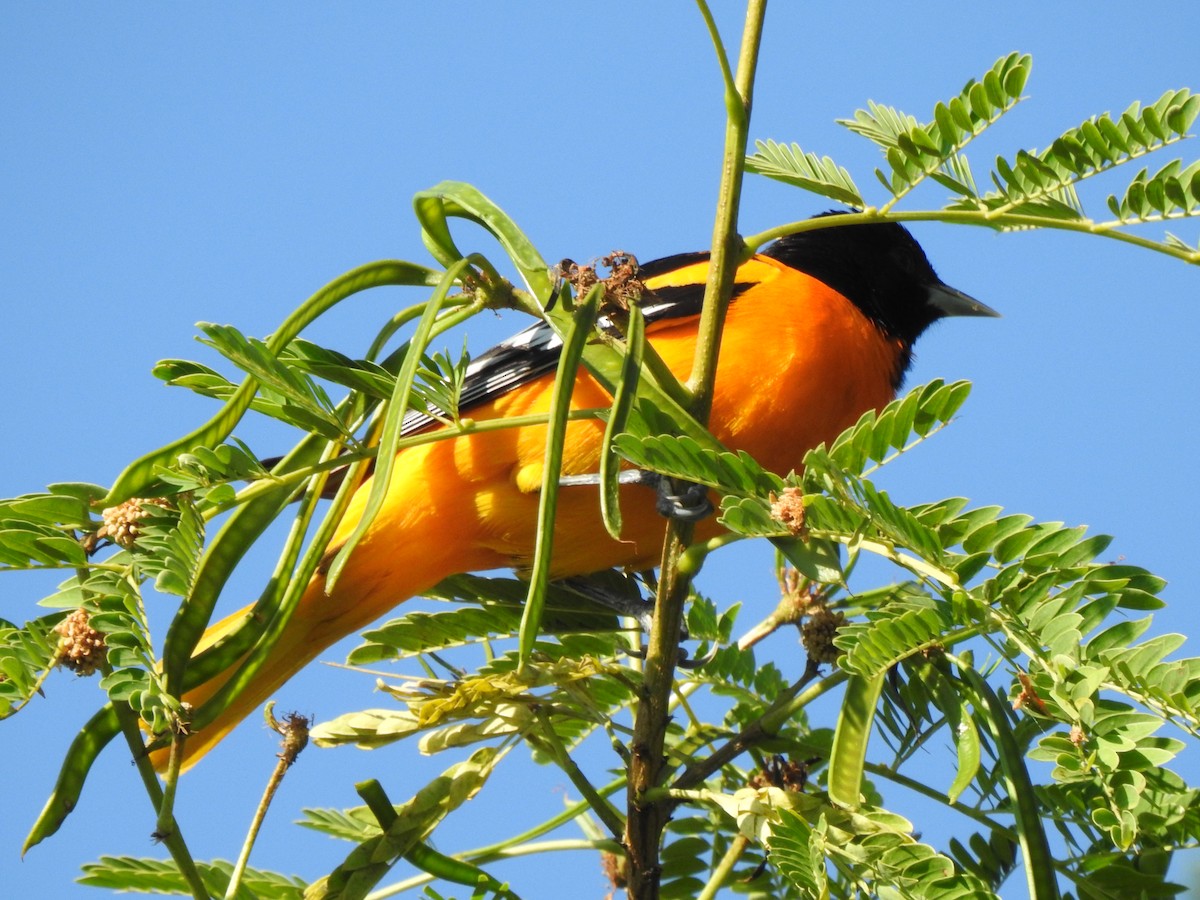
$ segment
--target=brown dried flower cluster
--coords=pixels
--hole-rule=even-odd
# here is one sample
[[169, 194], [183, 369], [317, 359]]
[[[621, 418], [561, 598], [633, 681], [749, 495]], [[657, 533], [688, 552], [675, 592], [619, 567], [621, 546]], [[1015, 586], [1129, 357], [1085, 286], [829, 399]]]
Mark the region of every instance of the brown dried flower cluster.
[[809, 617], [801, 628], [801, 640], [810, 660], [818, 664], [835, 662], [841, 652], [834, 644], [833, 640], [839, 630], [847, 621], [845, 614], [839, 611], [835, 612], [825, 608], [812, 609]]
[[290, 767], [309, 743], [309, 733], [312, 722], [311, 718], [304, 716], [297, 712], [288, 713], [279, 721], [273, 714], [274, 702], [270, 702], [264, 711], [268, 726], [282, 736], [281, 751], [278, 755], [286, 767]]
[[128, 548], [136, 542], [139, 534], [138, 522], [150, 514], [145, 506], [150, 505], [169, 509], [169, 503], [163, 498], [151, 498], [147, 499], [133, 498], [113, 507], [102, 510], [102, 525], [96, 534], [97, 540], [107, 538], [123, 548]]
[[[572, 285], [577, 296], [582, 297], [596, 284], [604, 283], [604, 296], [601, 303], [602, 312], [619, 315], [629, 310], [630, 304], [646, 292], [645, 286], [638, 276], [639, 266], [635, 256], [623, 250], [615, 250], [592, 264], [581, 265], [569, 259], [562, 260], [557, 267], [558, 275]], [[606, 278], [600, 278], [596, 268], [607, 268], [610, 275]]]
[[627, 867], [627, 859], [614, 853], [604, 851], [601, 855], [601, 863], [603, 874], [613, 888], [606, 896], [607, 900], [612, 900], [616, 891], [625, 889], [628, 882], [626, 871]]
[[805, 527], [805, 509], [803, 499], [803, 493], [800, 488], [792, 486], [785, 488], [779, 496], [772, 492], [769, 497], [772, 517], [784, 524], [792, 535], [802, 535]]
[[757, 789], [765, 787], [774, 787], [793, 792], [803, 791], [807, 783], [809, 771], [809, 764], [788, 759], [776, 753], [766, 759], [763, 767], [756, 772], [748, 781], [748, 786]]
[[82, 677], [91, 675], [105, 662], [107, 648], [103, 634], [91, 628], [87, 611], [81, 608], [74, 611], [55, 626], [55, 632], [60, 635], [57, 650], [57, 661]]

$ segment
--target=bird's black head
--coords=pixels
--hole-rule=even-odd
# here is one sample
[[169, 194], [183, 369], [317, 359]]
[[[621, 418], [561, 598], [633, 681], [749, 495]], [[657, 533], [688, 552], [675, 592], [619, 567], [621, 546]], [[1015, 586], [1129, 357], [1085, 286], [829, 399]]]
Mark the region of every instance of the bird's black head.
[[[767, 247], [763, 253], [814, 277], [849, 299], [888, 336], [901, 339], [907, 350], [929, 325], [941, 318], [952, 316], [998, 316], [994, 310], [945, 284], [939, 279], [919, 244], [904, 227], [893, 222], [829, 227], [786, 236]], [[901, 375], [908, 362], [907, 357], [902, 363]], [[841, 213], [831, 212], [822, 216], [835, 216]]]

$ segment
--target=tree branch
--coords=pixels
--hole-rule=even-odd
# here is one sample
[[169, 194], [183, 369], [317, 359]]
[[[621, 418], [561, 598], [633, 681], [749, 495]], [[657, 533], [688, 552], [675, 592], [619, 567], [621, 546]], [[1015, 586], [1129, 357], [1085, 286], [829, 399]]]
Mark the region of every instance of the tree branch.
[[[630, 758], [626, 842], [629, 874], [628, 896], [637, 900], [653, 900], [658, 897], [661, 870], [659, 859], [662, 832], [670, 816], [670, 805], [662, 801], [643, 802], [645, 792], [660, 785], [664, 776], [664, 745], [683, 618], [683, 609], [690, 587], [690, 577], [678, 571], [678, 561], [692, 541], [692, 524], [675, 522], [668, 529], [642, 687], [636, 714]], [[716, 47], [724, 76], [727, 119], [724, 159], [707, 287], [699, 327], [696, 355], [688, 385], [693, 397], [690, 412], [704, 425], [710, 410], [723, 322], [731, 293], [733, 277], [743, 246], [737, 231], [737, 214], [743, 173], [754, 77], [767, 0], [749, 0], [736, 78], [731, 83], [727, 59], [705, 0], [697, 0]]]

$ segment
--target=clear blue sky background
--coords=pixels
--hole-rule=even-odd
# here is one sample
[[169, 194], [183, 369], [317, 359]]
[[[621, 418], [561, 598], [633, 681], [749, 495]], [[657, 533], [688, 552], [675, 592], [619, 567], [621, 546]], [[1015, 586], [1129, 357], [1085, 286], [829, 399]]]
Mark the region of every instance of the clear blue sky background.
[[[0, 11], [2, 353], [6, 438], [0, 442], [0, 495], [11, 496], [66, 479], [109, 483], [126, 461], [187, 431], [214, 409], [211, 403], [162, 386], [148, 372], [160, 357], [212, 358], [191, 340], [196, 320], [226, 322], [263, 336], [313, 290], [352, 266], [384, 256], [426, 260], [410, 210], [411, 194], [446, 178], [472, 181], [517, 219], [548, 259], [593, 257], [619, 246], [645, 259], [707, 245], [724, 127], [720, 80], [702, 23], [691, 3], [260, 4], [151, 5], [7, 4]], [[1154, 570], [1171, 581], [1156, 629], [1195, 632], [1197, 484], [1194, 463], [1200, 270], [1112, 242], [1054, 233], [999, 235], [983, 230], [930, 226], [914, 229], [943, 279], [1003, 311], [1005, 319], [946, 322], [923, 339], [909, 384], [968, 377], [976, 388], [958, 423], [879, 479], [904, 503], [957, 495], [1117, 535], [1110, 553]], [[1046, 143], [1086, 117], [1200, 81], [1193, 37], [1200, 28], [1200, 7], [1190, 3], [1105, 5], [777, 2], [769, 13], [751, 132], [834, 156], [877, 201], [875, 148], [833, 123], [873, 98], [927, 119], [933, 106], [1014, 48], [1035, 55], [1027, 101], [973, 151], [978, 172], [994, 154]], [[113, 747], [99, 762], [79, 808], [58, 836], [19, 860], [19, 843], [47, 795], [70, 737], [98, 702], [95, 684], [58, 673], [30, 709], [0, 727], [0, 761], [6, 785], [0, 822], [0, 895], [69, 898], [97, 893], [71, 884], [78, 864], [104, 854], [165, 856], [149, 839], [154, 820], [125, 754]], [[311, 750], [286, 781], [253, 864], [313, 878], [329, 870], [346, 847], [288, 824], [303, 806], [354, 806], [353, 781], [380, 773], [394, 798], [404, 797], [452, 760], [413, 763], [407, 746], [382, 754]], [[250, 723], [182, 783], [179, 815], [198, 858], [233, 857], [273, 758], [273, 740]], [[561, 804], [564, 779], [522, 768], [502, 773], [441, 844], [452, 852], [535, 822]], [[607, 889], [593, 858], [581, 855], [495, 867], [530, 899], [601, 895]], [[280, 692], [281, 707], [324, 715], [380, 703], [368, 678], [316, 665]], [[706, 569], [704, 588], [721, 602], [745, 601], [747, 622], [770, 609], [776, 594], [762, 549]], [[385, 316], [413, 297], [387, 290], [363, 297], [316, 329], [315, 339], [358, 355]], [[761, 179], [749, 180], [741, 216], [746, 232], [820, 212], [827, 202]], [[0, 617], [27, 617], [49, 581], [5, 576]], [[480, 318], [470, 340], [478, 352], [521, 324]], [[270, 560], [266, 552], [229, 606], [245, 603]], [[1120, 175], [1089, 195], [1094, 216], [1104, 216], [1103, 195], [1124, 186]], [[266, 453], [279, 432], [252, 428], [238, 432]], [[766, 653], [795, 658], [791, 636], [776, 635]], [[722, 12], [722, 26], [736, 45], [740, 11]], [[937, 189], [914, 199], [908, 209], [940, 203]], [[1177, 767], [1196, 780], [1195, 746]], [[1176, 231], [1194, 245], [1200, 229], [1182, 222]]]

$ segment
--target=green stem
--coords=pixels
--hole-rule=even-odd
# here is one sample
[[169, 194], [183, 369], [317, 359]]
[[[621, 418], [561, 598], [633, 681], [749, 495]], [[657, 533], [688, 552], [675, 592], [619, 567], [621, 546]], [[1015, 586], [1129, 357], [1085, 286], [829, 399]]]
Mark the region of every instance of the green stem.
[[[252, 609], [250, 619], [260, 621], [253, 629], [250, 622], [244, 623], [239, 631], [196, 656], [189, 667], [185, 687], [189, 689], [231, 666], [238, 666], [233, 675], [193, 713], [191, 724], [198, 731], [208, 724], [255, 678], [286, 626], [319, 565], [328, 544], [352, 496], [355, 478], [352, 473], [341, 486], [306, 549], [301, 553], [302, 537], [307, 531], [320, 499], [320, 484], [305, 494], [270, 587]], [[248, 630], [253, 650], [241, 645], [241, 632]]]
[[[644, 793], [660, 784], [666, 773], [664, 746], [685, 601], [690, 590], [690, 579], [678, 570], [678, 562], [692, 539], [694, 528], [690, 523], [672, 522], [664, 545], [660, 579], [630, 751], [626, 847], [629, 860], [628, 896], [634, 900], [653, 900], [658, 897], [661, 871], [659, 849], [669, 814], [669, 804], [643, 802]], [[743, 174], [753, 84], [767, 0], [749, 0], [736, 77], [732, 80], [724, 49], [705, 0], [696, 0], [714, 41], [724, 80], [727, 118], [724, 155], [707, 286], [698, 329], [696, 354], [688, 383], [693, 399], [689, 411], [701, 425], [706, 424], [712, 400], [722, 325], [732, 290], [733, 275], [744, 245], [737, 233], [737, 215]]]
[[[154, 769], [146, 752], [138, 717], [126, 703], [114, 702], [113, 706], [125, 738], [150, 800], [157, 813], [163, 806], [163, 792]], [[154, 835], [164, 843], [188, 885], [195, 900], [210, 900], [210, 895], [172, 815], [165, 831], [161, 830], [162, 822], [158, 826], [160, 830]]]
[[711, 875], [701, 892], [697, 895], [696, 900], [712, 900], [730, 876], [737, 861], [745, 851], [749, 843], [749, 838], [739, 833], [731, 842], [725, 854], [713, 870]]
[[613, 439], [625, 430], [629, 414], [633, 407], [645, 355], [644, 320], [640, 307], [634, 304], [630, 306], [626, 337], [627, 351], [622, 362], [621, 375], [604, 432], [599, 466], [601, 515], [607, 531], [614, 540], [620, 540], [622, 524], [619, 481], [620, 459], [613, 446]]
[[[469, 268], [471, 258], [464, 258], [448, 267], [436, 289], [426, 304], [397, 377], [391, 400], [387, 408], [378, 451], [383, 459], [388, 460], [394, 456], [401, 433], [403, 417], [409, 405], [411, 389], [423, 354], [433, 333], [433, 328], [451, 286], [457, 283], [463, 272]], [[391, 476], [391, 465], [385, 465], [378, 469], [371, 481], [365, 508], [354, 528], [338, 550], [329, 567], [326, 577], [326, 590], [331, 592], [353, 550], [366, 533], [385, 500]]]
[[1200, 263], [1200, 250], [1187, 250], [1126, 232], [1114, 230], [1112, 223], [1096, 223], [1089, 220], [1053, 220], [1037, 216], [1008, 213], [998, 217], [983, 211], [967, 210], [937, 210], [890, 212], [884, 217], [880, 217], [877, 210], [869, 208], [864, 211], [837, 217], [836, 223], [818, 219], [808, 219], [774, 227], [745, 237], [745, 244], [752, 252], [769, 242], [783, 236], [835, 224], [839, 226], [859, 222], [916, 222], [929, 221], [984, 226], [990, 228], [1001, 226], [1054, 229], [1109, 238], [1166, 254], [1192, 264]]
[[[529, 843], [508, 847], [502, 847], [484, 852], [478, 851], [469, 851], [457, 857], [478, 865], [505, 859], [510, 859], [553, 852], [592, 850], [614, 853], [619, 853], [622, 849], [619, 843], [609, 840], [575, 839], [564, 839]], [[436, 876], [424, 872], [369, 894], [364, 900], [386, 900], [412, 889], [433, 881]]]
[[[642, 374], [649, 373], [654, 383], [662, 393], [681, 408], [687, 408], [691, 401], [691, 395], [648, 340], [641, 345]], [[611, 336], [605, 335], [602, 340], [619, 350]], [[627, 337], [624, 347], [630, 346], [629, 338]]]
[[[268, 343], [269, 352], [277, 354], [310, 323], [341, 301], [359, 292], [375, 287], [394, 285], [432, 284], [434, 273], [423, 267], [401, 261], [385, 260], [363, 265], [340, 276], [321, 289], [285, 320], [273, 334]], [[108, 495], [98, 506], [110, 506], [136, 495], [148, 484], [153, 483], [155, 468], [159, 465], [169, 465], [179, 453], [189, 451], [197, 445], [211, 446], [228, 436], [251, 404], [258, 387], [258, 380], [248, 376], [222, 407], [208, 422], [186, 435], [142, 457], [131, 464], [119, 475]]]
[[927, 579], [953, 591], [963, 589], [957, 577], [952, 571], [937, 566], [919, 557], [898, 551], [891, 543], [863, 538], [859, 534], [813, 528], [809, 533], [811, 537], [840, 543], [873, 553], [907, 570], [920, 578]]
[[699, 574], [704, 562], [710, 554], [727, 545], [746, 539], [745, 535], [740, 535], [733, 532], [726, 532], [704, 541], [691, 544], [681, 557], [678, 564], [681, 572], [692, 578]]
[[984, 678], [963, 660], [947, 655], [960, 669], [964, 681], [974, 695], [973, 702], [977, 709], [986, 709], [988, 714], [981, 717], [991, 732], [1016, 821], [1017, 833], [1022, 852], [1029, 896], [1035, 900], [1057, 900], [1059, 893], [1054, 867], [1054, 860], [1041, 819], [1037, 796], [1024, 761], [1024, 757], [1013, 730], [1010, 713]]
[[[462, 853], [463, 858], [479, 861], [487, 857], [499, 854], [513, 847], [530, 841], [559, 827], [591, 809], [591, 801], [581, 800], [565, 808], [561, 812], [528, 830], [520, 834], [496, 843]], [[621, 789], [626, 783], [625, 778], [619, 778], [596, 790], [600, 796], [605, 797]]]
[[[620, 853], [623, 849], [620, 844], [607, 840], [559, 840], [536, 842], [537, 838], [554, 830], [591, 810], [591, 803], [583, 799], [567, 807], [559, 813], [522, 833], [495, 843], [456, 854], [457, 858], [476, 864], [552, 851], [591, 849]], [[434, 876], [423, 873], [369, 895], [368, 900], [382, 900], [434, 880]], [[598, 794], [605, 797], [621, 789], [626, 783], [624, 778], [619, 778], [598, 789]]]
[[559, 736], [554, 730], [546, 706], [537, 706], [535, 714], [541, 728], [540, 735], [548, 744], [557, 764], [567, 775], [586, 800], [590, 808], [602, 821], [616, 840], [620, 840], [625, 830], [625, 824], [620, 815], [610, 802], [600, 794], [574, 762]]
[[[216, 507], [206, 509], [203, 514], [207, 520], [282, 486], [299, 485], [320, 471], [342, 469], [351, 463], [377, 456], [377, 449], [373, 447], [358, 451], [347, 451], [334, 458], [276, 476], [255, 481], [239, 491], [233, 500]], [[462, 420], [462, 427], [456, 428], [450, 427], [422, 433], [396, 441], [397, 451], [423, 444], [456, 439], [464, 435], [509, 429], [516, 429], [546, 425], [550, 418], [549, 414], [532, 414], [528, 415], [475, 421], [466, 415]], [[609, 412], [607, 408], [596, 407], [570, 410], [568, 420], [594, 420]], [[91, 569], [125, 570], [99, 563], [89, 564]]]
[[[520, 900], [517, 896], [495, 878], [472, 863], [440, 853], [415, 835], [407, 844], [407, 848], [401, 855], [408, 861], [433, 877], [453, 883], [476, 887], [478, 891], [487, 891], [495, 895], [498, 900]], [[399, 816], [380, 783], [373, 779], [356, 785], [357, 791], [375, 817], [386, 836], [399, 820]]]
[[160, 834], [170, 833], [175, 827], [173, 810], [178, 780], [181, 770], [186, 736], [185, 732], [172, 734], [167, 770], [164, 777], [163, 786], [156, 823], [156, 832]]
[[571, 329], [561, 351], [550, 400], [550, 419], [548, 424], [537, 519], [536, 542], [529, 575], [530, 587], [523, 608], [519, 637], [519, 674], [526, 674], [538, 634], [545, 605], [551, 567], [554, 542], [554, 528], [570, 404], [584, 348], [593, 328], [604, 291], [603, 285], [596, 284], [574, 311]]
[[[733, 274], [745, 254], [745, 246], [737, 232], [738, 217], [754, 79], [767, 0], [749, 0], [736, 80], [729, 79], [729, 71], [715, 26], [710, 25], [725, 79], [725, 99], [727, 114], [724, 157], [713, 232], [712, 249], [704, 302], [698, 328], [696, 356], [688, 386], [694, 397], [690, 412], [702, 423], [706, 423], [711, 404], [722, 327], [732, 291]], [[711, 24], [711, 15], [704, 0], [696, 0], [707, 20]]]
[[673, 790], [689, 789], [699, 785], [725, 765], [753, 746], [774, 736], [785, 722], [806, 706], [845, 680], [848, 674], [840, 669], [813, 684], [818, 669], [810, 664], [804, 675], [795, 683], [757, 720], [746, 727], [709, 756], [688, 766], [671, 785]]
[[[443, 303], [443, 312], [438, 318], [438, 332], [448, 330], [473, 316], [487, 306], [479, 300], [473, 300], [467, 295], [446, 297]], [[412, 305], [393, 316], [379, 332], [369, 346], [366, 359], [373, 361], [382, 353], [383, 349], [392, 336], [409, 322], [421, 316], [425, 307], [425, 302]]]
[[1017, 841], [1017, 834], [1010, 828], [1001, 824], [980, 811], [962, 803], [949, 801], [944, 791], [927, 785], [888, 767], [866, 761], [863, 768], [869, 773], [892, 782], [931, 799], [980, 824], [991, 832], [1001, 834], [1013, 841]]

